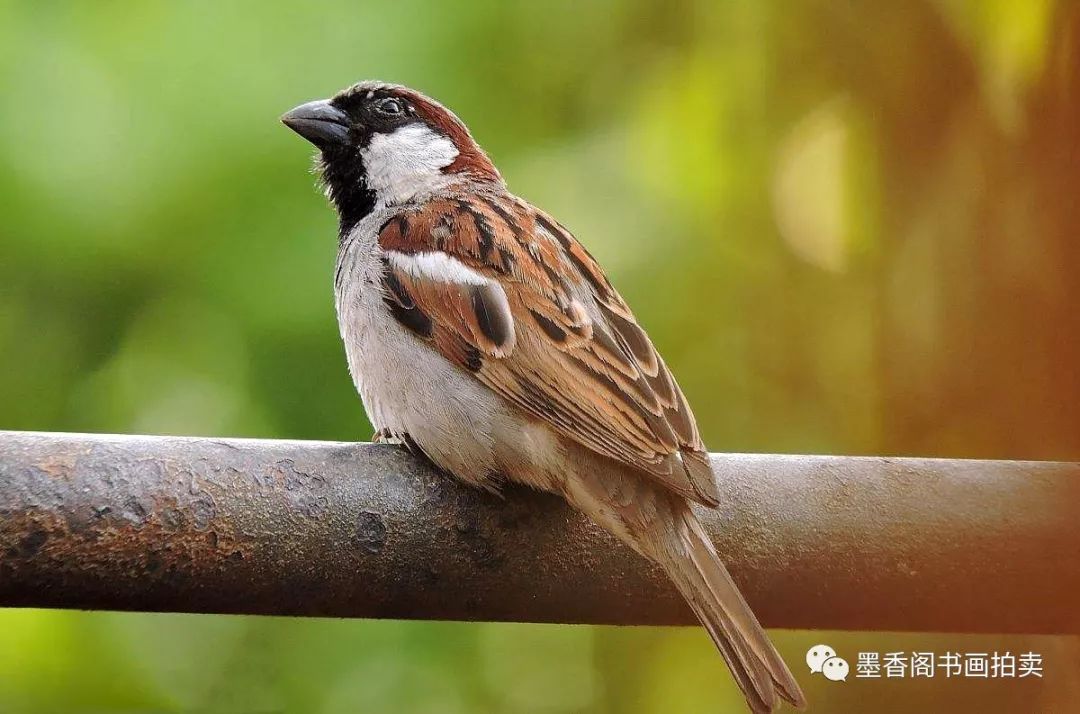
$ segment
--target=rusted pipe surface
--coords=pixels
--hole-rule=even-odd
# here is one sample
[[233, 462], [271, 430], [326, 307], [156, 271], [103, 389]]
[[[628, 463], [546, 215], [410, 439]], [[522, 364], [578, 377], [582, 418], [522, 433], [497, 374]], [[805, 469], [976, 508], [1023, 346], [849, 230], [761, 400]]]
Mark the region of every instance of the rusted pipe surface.
[[[0, 432], [0, 606], [431, 619], [631, 624], [691, 624], [692, 617], [659, 572], [551, 496], [509, 488], [502, 498], [460, 486], [392, 445]], [[1061, 463], [723, 454], [713, 456], [726, 501], [718, 512], [701, 512], [706, 525], [751, 604], [767, 626], [822, 629], [1080, 633], [1080, 465]]]

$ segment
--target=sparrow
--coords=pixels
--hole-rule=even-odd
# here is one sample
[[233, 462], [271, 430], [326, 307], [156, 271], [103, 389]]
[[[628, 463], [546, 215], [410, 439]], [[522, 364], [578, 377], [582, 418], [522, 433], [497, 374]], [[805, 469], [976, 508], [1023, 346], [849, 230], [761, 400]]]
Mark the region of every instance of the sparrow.
[[339, 222], [334, 288], [337, 317], [351, 376], [379, 440], [403, 443], [464, 483], [494, 490], [505, 480], [557, 494], [666, 572], [711, 636], [754, 712], [772, 712], [783, 699], [802, 709], [806, 701], [794, 678], [738, 590], [689, 504], [717, 507], [721, 496], [693, 415], [672, 374], [627, 305], [591, 255], [566, 228], [548, 214], [509, 192], [498, 170], [457, 115], [429, 97], [400, 85], [364, 80], [327, 99], [305, 103], [282, 115], [281, 122], [317, 147], [316, 168]]

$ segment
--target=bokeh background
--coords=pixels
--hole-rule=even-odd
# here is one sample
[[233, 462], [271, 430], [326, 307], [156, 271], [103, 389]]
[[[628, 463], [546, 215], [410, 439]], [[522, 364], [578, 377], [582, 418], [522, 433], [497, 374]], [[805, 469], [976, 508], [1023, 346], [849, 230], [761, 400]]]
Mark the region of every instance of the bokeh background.
[[[0, 428], [363, 440], [371, 433], [346, 372], [330, 298], [336, 222], [310, 175], [311, 149], [276, 121], [282, 111], [366, 77], [404, 82], [438, 97], [462, 115], [517, 192], [559, 216], [601, 260], [678, 375], [712, 450], [1047, 459], [1080, 458], [1080, 8], [1052, 0], [914, 0], [905, 3], [793, 2], [345, 2], [0, 2]], [[740, 700], [718, 657], [699, 629], [606, 628], [16, 611], [0, 611], [0, 712], [226, 711], [233, 712], [725, 712]], [[1068, 711], [1080, 706], [1080, 650], [1075, 639], [781, 632], [775, 636], [819, 711]], [[1044, 680], [831, 683], [805, 676], [803, 652], [820, 640], [849, 655], [856, 649], [1035, 650], [1047, 662]]]

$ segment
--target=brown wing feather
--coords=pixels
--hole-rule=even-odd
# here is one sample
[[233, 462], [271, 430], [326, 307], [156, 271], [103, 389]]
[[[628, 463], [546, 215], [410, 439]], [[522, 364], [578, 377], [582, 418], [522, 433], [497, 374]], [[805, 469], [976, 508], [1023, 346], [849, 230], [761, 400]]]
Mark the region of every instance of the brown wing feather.
[[691, 411], [670, 372], [620, 296], [610, 284], [590, 254], [562, 226], [538, 210], [506, 194], [495, 194], [435, 200], [393, 218], [382, 227], [379, 240], [382, 249], [412, 255], [439, 251], [497, 283], [485, 288], [415, 276], [386, 261], [383, 281], [388, 303], [400, 321], [509, 401], [587, 447], [640, 470], [681, 495], [711, 506], [719, 503], [715, 482]]

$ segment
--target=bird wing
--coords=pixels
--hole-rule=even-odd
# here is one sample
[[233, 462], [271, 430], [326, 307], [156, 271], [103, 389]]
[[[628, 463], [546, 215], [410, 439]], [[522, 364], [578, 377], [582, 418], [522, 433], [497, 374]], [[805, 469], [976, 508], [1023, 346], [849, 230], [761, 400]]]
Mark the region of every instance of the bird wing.
[[508, 401], [580, 444], [643, 472], [678, 494], [710, 506], [718, 505], [716, 484], [692, 412], [670, 372], [626, 304], [582, 245], [549, 215], [506, 193], [492, 191], [440, 198], [400, 212], [381, 227], [378, 240], [383, 252], [382, 286], [386, 303], [399, 322]]

